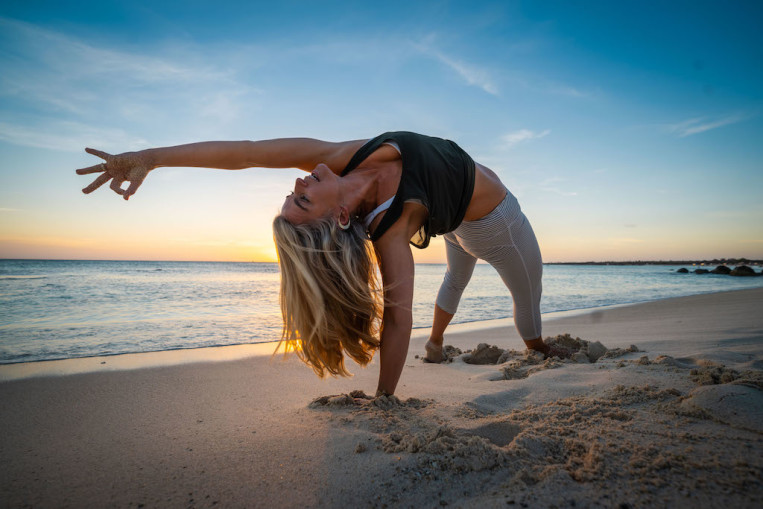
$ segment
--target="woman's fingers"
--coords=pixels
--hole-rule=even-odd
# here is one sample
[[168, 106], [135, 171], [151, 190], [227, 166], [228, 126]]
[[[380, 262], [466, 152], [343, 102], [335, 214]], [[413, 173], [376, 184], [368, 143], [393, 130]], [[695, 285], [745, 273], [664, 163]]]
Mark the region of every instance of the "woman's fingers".
[[109, 180], [111, 179], [111, 176], [106, 173], [103, 173], [96, 178], [93, 182], [86, 187], [82, 189], [83, 193], [88, 194], [92, 192], [97, 189]]
[[106, 170], [105, 163], [99, 163], [99, 164], [84, 168], [78, 169], [76, 171], [77, 174], [82, 175], [90, 174], [99, 172], [103, 172]]
[[[148, 170], [139, 166], [135, 161], [121, 156], [114, 156], [110, 154], [96, 149], [86, 148], [86, 152], [101, 158], [107, 162], [75, 170], [77, 174], [82, 175], [100, 173], [91, 184], [83, 189], [84, 194], [89, 194], [111, 180], [110, 187], [114, 192], [122, 196], [126, 200], [137, 191], [138, 188], [142, 183]], [[127, 179], [130, 184], [126, 190], [121, 187]]]
[[111, 154], [95, 149], [89, 148], [85, 148], [85, 151], [91, 154], [101, 158], [105, 160], [107, 160], [112, 157]]
[[128, 200], [130, 196], [132, 196], [136, 192], [138, 188], [141, 184], [143, 180], [141, 179], [139, 180], [135, 180], [131, 181], [129, 187], [128, 185], [128, 189], [124, 192], [123, 196], [125, 200]]
[[124, 180], [121, 180], [113, 179], [110, 185], [110, 188], [115, 192], [120, 195], [124, 195], [124, 190], [120, 188], [123, 181]]

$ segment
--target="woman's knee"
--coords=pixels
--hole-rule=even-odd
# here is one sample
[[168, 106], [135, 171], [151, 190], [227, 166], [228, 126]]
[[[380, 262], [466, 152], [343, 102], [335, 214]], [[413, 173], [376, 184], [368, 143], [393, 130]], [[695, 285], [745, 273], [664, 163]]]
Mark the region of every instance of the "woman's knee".
[[448, 313], [455, 314], [462, 295], [469, 281], [469, 277], [462, 274], [455, 275], [449, 271], [446, 273], [437, 296], [436, 302], [438, 306]]

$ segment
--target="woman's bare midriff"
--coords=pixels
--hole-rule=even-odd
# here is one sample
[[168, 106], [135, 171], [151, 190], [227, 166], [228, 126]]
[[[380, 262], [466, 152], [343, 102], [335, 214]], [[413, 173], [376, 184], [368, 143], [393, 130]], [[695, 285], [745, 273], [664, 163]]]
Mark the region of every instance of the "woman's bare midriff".
[[486, 216], [501, 203], [507, 193], [506, 189], [496, 174], [488, 168], [475, 162], [475, 180], [474, 189], [471, 200], [464, 216], [464, 221], [473, 221]]

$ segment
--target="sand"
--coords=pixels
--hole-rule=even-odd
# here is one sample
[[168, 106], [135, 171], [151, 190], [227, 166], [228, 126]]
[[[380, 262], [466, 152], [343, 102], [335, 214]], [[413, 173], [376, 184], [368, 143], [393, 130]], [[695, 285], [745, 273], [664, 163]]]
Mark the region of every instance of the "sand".
[[439, 365], [422, 362], [427, 331], [416, 331], [396, 397], [371, 398], [379, 371], [376, 362], [366, 369], [355, 367], [354, 378], [319, 380], [296, 360], [255, 354], [238, 359], [136, 368], [135, 358], [120, 368], [119, 358], [104, 358], [84, 364], [39, 363], [27, 370], [0, 366], [0, 504], [5, 507], [356, 507], [762, 507], [763, 496], [763, 290], [747, 290], [671, 299], [592, 312], [545, 322], [544, 333], [566, 350], [564, 358], [545, 359], [524, 351], [512, 326], [472, 330], [446, 335], [450, 361]]

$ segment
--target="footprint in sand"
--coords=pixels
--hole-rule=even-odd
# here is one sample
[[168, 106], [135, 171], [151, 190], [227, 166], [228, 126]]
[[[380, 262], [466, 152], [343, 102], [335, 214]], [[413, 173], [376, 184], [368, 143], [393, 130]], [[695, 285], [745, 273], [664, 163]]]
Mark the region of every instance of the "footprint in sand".
[[491, 422], [472, 429], [467, 429], [459, 430], [463, 433], [470, 435], [478, 436], [486, 439], [490, 442], [499, 447], [503, 447], [510, 444], [523, 429], [514, 423], [504, 421], [502, 422]]
[[681, 402], [681, 408], [685, 410], [698, 409], [704, 410], [715, 419], [735, 427], [763, 434], [763, 392], [755, 388], [744, 385], [730, 384], [708, 385], [699, 387], [693, 390], [688, 397]]

